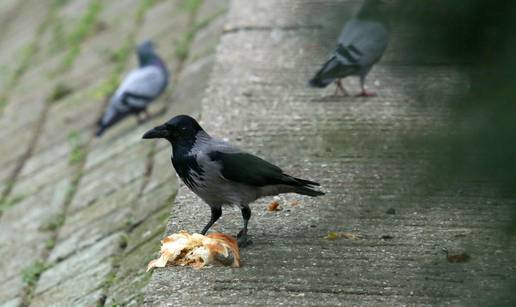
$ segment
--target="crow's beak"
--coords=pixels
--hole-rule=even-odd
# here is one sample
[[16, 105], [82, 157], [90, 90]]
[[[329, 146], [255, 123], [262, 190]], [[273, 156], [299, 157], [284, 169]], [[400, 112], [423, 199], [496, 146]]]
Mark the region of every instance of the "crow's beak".
[[163, 124], [162, 126], [158, 126], [148, 131], [144, 134], [142, 138], [145, 139], [163, 138], [167, 138], [169, 135], [168, 130]]

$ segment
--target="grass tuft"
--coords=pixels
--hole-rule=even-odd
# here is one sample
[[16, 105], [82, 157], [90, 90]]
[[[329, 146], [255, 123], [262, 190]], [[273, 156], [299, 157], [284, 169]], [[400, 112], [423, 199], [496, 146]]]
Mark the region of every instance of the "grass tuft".
[[51, 103], [56, 102], [73, 93], [73, 89], [63, 83], [57, 83], [49, 97], [48, 96], [47, 101]]
[[0, 212], [3, 212], [8, 209], [14, 206], [22, 201], [27, 196], [23, 195], [18, 195], [14, 197], [9, 199], [4, 199], [4, 200], [0, 202]]
[[70, 34], [65, 37], [64, 46], [68, 46], [68, 51], [63, 61], [57, 70], [56, 73], [64, 72], [72, 66], [80, 52], [80, 46], [82, 42], [98, 28], [98, 23], [97, 19], [99, 14], [102, 9], [102, 0], [93, 0], [82, 17], [71, 31]]
[[86, 146], [81, 142], [79, 134], [75, 131], [73, 131], [69, 133], [68, 137], [68, 141], [71, 147], [71, 149], [68, 157], [68, 161], [69, 165], [73, 166], [74, 165], [78, 165], [82, 163], [86, 157]]
[[188, 57], [190, 50], [191, 45], [193, 40], [198, 32], [208, 26], [212, 21], [225, 12], [225, 10], [222, 10], [194, 24], [191, 30], [186, 32], [181, 39], [177, 43], [175, 50], [176, 55], [179, 60], [184, 60]]
[[141, 0], [139, 4], [139, 6], [136, 12], [136, 21], [137, 23], [141, 23], [142, 22], [146, 12], [152, 7], [160, 0]]
[[39, 230], [46, 231], [55, 231], [59, 229], [64, 223], [65, 222], [65, 218], [63, 214], [58, 214], [60, 215], [57, 215], [52, 218], [39, 228], [41, 229]]
[[196, 12], [201, 5], [203, 1], [201, 0], [184, 0], [180, 7], [182, 10], [193, 13]]
[[45, 242], [45, 246], [47, 250], [52, 250], [54, 248], [55, 244], [55, 240], [52, 238], [50, 238]]
[[61, 19], [57, 19], [56, 21], [52, 23], [51, 29], [52, 35], [52, 39], [50, 51], [51, 54], [55, 53], [58, 50], [64, 46], [65, 42], [66, 39], [65, 34], [63, 23]]
[[73, 147], [69, 155], [69, 161], [68, 159], [69, 165], [77, 165], [79, 164], [85, 159], [86, 155], [85, 149], [84, 146], [80, 145], [78, 145]]
[[45, 263], [39, 260], [37, 260], [27, 267], [22, 271], [22, 279], [25, 284], [29, 286], [34, 287], [36, 284], [38, 280], [41, 275], [48, 267]]
[[121, 76], [128, 58], [129, 58], [134, 47], [133, 44], [133, 36], [129, 35], [122, 46], [112, 52], [109, 57], [111, 61], [115, 63], [115, 66], [111, 73], [109, 77], [96, 88], [94, 92], [94, 99], [103, 99], [110, 96], [114, 93], [118, 86], [120, 82]]
[[14, 87], [20, 78], [25, 72], [28, 68], [30, 64], [31, 60], [35, 54], [37, 50], [37, 46], [35, 42], [31, 43], [30, 43], [21, 49], [20, 54], [20, 58], [19, 65], [15, 70], [12, 77], [11, 78], [10, 83], [8, 87]]
[[115, 284], [117, 280], [117, 276], [115, 272], [110, 272], [106, 277], [106, 279], [104, 281], [104, 287], [108, 288], [114, 284]]

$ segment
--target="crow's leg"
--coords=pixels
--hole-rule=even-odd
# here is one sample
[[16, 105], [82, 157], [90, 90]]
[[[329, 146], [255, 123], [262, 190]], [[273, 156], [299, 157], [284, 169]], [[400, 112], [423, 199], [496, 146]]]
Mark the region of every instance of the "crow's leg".
[[246, 247], [252, 244], [252, 242], [248, 237], [247, 232], [248, 222], [251, 216], [251, 212], [250, 208], [246, 205], [242, 205], [241, 208], [242, 215], [244, 222], [244, 226], [240, 231], [237, 236], [238, 247], [242, 248]]
[[222, 211], [221, 207], [215, 206], [210, 206], [211, 210], [211, 216], [210, 220], [206, 226], [205, 226], [201, 232], [202, 235], [205, 235], [206, 233], [210, 228], [220, 217], [222, 213]]
[[337, 79], [335, 82], [336, 87], [334, 95], [336, 96], [340, 93], [339, 92], [344, 96], [348, 96], [349, 95], [347, 91], [345, 89], [342, 84], [341, 79]]
[[365, 87], [365, 81], [366, 77], [365, 76], [361, 76], [360, 79], [361, 93], [358, 94], [357, 97], [373, 97], [377, 95], [376, 93], [367, 91]]

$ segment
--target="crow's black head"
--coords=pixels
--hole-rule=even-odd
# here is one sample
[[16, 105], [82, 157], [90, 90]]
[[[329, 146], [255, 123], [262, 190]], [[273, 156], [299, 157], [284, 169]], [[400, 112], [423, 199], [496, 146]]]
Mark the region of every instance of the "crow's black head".
[[198, 132], [204, 131], [195, 119], [187, 115], [179, 115], [174, 117], [164, 124], [156, 127], [150, 130], [143, 135], [144, 140], [145, 139], [162, 138], [166, 139], [174, 146], [178, 145], [183, 146], [191, 146], [195, 142]]

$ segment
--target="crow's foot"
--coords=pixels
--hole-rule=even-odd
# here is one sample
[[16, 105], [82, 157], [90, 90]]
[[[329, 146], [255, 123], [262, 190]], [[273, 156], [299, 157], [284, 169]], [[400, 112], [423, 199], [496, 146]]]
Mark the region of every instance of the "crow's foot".
[[238, 234], [237, 237], [237, 241], [239, 248], [244, 248], [249, 246], [252, 245], [253, 241], [249, 239], [249, 237], [246, 232], [243, 231], [245, 230], [241, 230]]

